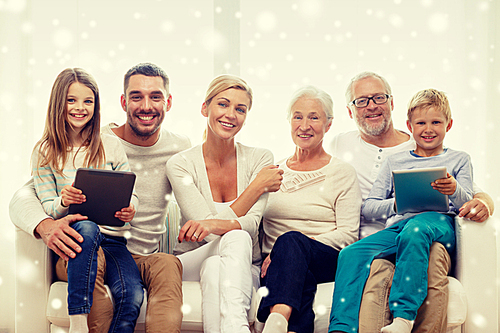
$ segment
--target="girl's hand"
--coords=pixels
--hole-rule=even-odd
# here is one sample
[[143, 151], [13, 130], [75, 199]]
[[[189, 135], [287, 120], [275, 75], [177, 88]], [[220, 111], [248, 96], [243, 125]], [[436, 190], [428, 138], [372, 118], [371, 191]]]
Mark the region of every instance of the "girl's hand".
[[262, 193], [271, 192], [275, 192], [279, 190], [283, 176], [284, 170], [280, 169], [275, 165], [271, 165], [263, 168], [261, 170], [257, 175], [253, 182], [257, 186], [262, 190]]
[[270, 255], [270, 253], [265, 259], [262, 264], [261, 269], [261, 278], [264, 278], [266, 276], [267, 272], [267, 270], [271, 262]]
[[63, 207], [67, 207], [71, 204], [80, 204], [86, 201], [86, 197], [82, 193], [82, 191], [70, 185], [65, 185], [67, 186], [64, 186], [61, 192], [61, 197]]
[[443, 194], [447, 195], [451, 195], [455, 193], [457, 185], [455, 184], [457, 183], [454, 177], [447, 173], [447, 177], [435, 180], [431, 185], [433, 188]]
[[186, 241], [198, 242], [203, 240], [207, 236], [212, 233], [214, 226], [214, 220], [188, 220], [181, 229], [179, 233], [178, 240], [179, 242]]
[[136, 212], [135, 208], [133, 204], [130, 204], [129, 207], [123, 208], [115, 213], [115, 217], [126, 223], [130, 222], [133, 218]]

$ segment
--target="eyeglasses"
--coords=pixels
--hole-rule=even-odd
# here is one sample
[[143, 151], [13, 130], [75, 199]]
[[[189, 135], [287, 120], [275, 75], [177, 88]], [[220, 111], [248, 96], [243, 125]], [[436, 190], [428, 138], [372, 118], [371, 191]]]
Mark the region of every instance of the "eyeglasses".
[[370, 97], [363, 97], [356, 99], [349, 104], [353, 105], [357, 106], [355, 107], [362, 108], [368, 106], [370, 100], [372, 100], [377, 105], [386, 103], [391, 95], [385, 94], [379, 94], [381, 95], [377, 95]]

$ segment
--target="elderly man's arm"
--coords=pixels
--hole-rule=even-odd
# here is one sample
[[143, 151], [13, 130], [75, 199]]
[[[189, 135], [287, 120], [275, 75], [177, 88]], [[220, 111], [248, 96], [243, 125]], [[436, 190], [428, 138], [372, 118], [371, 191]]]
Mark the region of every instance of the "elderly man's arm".
[[459, 217], [467, 218], [473, 221], [480, 222], [484, 222], [487, 218], [493, 214], [494, 208], [494, 203], [491, 197], [487, 193], [483, 192], [480, 192], [475, 194], [472, 200], [464, 204], [459, 210]]

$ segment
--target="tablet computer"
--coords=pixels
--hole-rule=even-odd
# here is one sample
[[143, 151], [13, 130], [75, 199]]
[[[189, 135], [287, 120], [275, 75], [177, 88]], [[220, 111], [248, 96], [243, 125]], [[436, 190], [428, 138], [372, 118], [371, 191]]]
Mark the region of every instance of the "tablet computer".
[[431, 183], [440, 178], [446, 178], [447, 174], [446, 167], [436, 167], [432, 168], [426, 168], [403, 170], [393, 170], [393, 176], [396, 208], [396, 212], [401, 215], [408, 212], [415, 213], [427, 211], [446, 212], [449, 210], [449, 205], [448, 196], [443, 194], [432, 188]]
[[76, 173], [75, 181], [73, 185], [76, 188], [81, 190], [86, 197], [86, 201], [81, 204], [71, 204], [69, 208], [69, 214], [80, 214], [86, 216], [92, 221], [100, 225], [117, 226], [123, 226], [125, 223], [114, 216], [117, 211], [129, 206], [135, 182], [136, 176], [133, 172], [116, 171], [108, 170], [84, 168], [79, 168]]

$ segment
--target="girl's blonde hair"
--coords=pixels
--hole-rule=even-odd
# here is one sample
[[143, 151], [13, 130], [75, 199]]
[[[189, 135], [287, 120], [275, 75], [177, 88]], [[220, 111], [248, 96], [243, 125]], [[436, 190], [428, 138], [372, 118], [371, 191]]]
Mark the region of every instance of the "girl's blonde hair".
[[[204, 102], [207, 108], [215, 96], [220, 93], [229, 89], [238, 89], [243, 91], [247, 93], [249, 100], [248, 111], [252, 108], [253, 94], [252, 90], [248, 84], [242, 79], [240, 77], [228, 74], [222, 74], [213, 79], [208, 88]], [[203, 141], [207, 140], [206, 139], [206, 129], [203, 134]]]
[[92, 90], [94, 97], [94, 113], [91, 119], [82, 130], [80, 134], [83, 139], [82, 147], [87, 147], [84, 163], [84, 167], [100, 167], [105, 162], [105, 152], [100, 137], [100, 103], [98, 86], [94, 78], [87, 72], [80, 68], [67, 68], [58, 75], [52, 87], [43, 135], [35, 147], [34, 153], [39, 150], [38, 168], [49, 166], [61, 175], [68, 158], [68, 149], [72, 147], [69, 138], [70, 125], [67, 121], [67, 96], [69, 87], [76, 82], [80, 83]]

